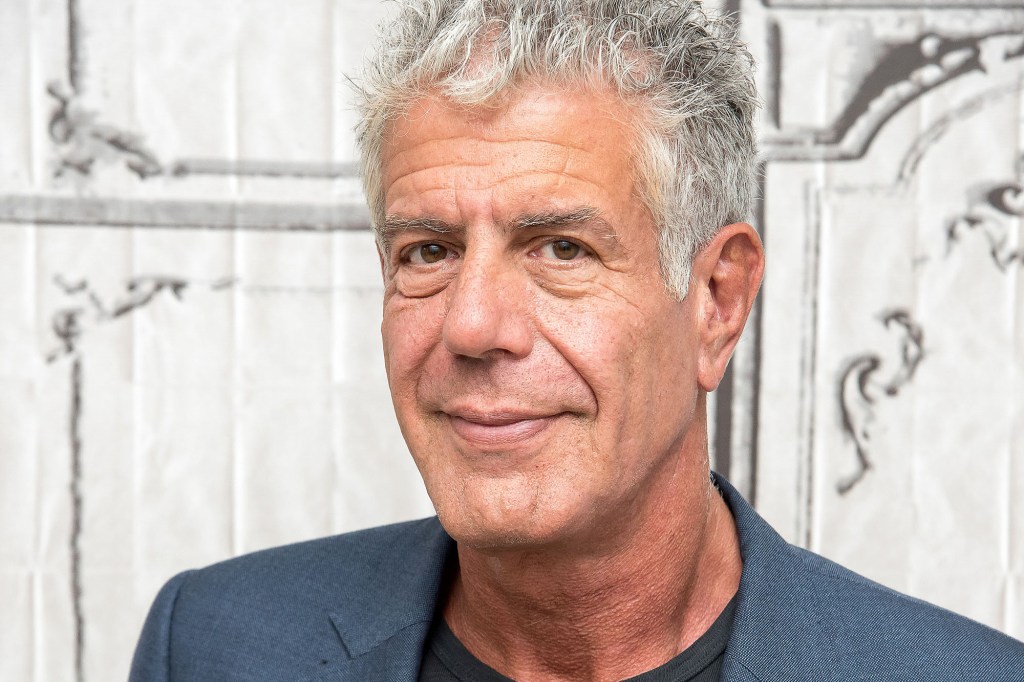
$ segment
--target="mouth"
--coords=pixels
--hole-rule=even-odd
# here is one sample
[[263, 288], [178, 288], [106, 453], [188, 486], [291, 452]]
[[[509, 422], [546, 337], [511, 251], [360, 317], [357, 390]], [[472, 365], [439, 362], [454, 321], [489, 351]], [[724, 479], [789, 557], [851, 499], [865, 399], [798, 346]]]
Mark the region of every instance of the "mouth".
[[561, 414], [544, 415], [509, 412], [490, 412], [459, 411], [450, 413], [445, 412], [454, 433], [469, 444], [481, 447], [510, 446], [529, 440], [546, 430]]

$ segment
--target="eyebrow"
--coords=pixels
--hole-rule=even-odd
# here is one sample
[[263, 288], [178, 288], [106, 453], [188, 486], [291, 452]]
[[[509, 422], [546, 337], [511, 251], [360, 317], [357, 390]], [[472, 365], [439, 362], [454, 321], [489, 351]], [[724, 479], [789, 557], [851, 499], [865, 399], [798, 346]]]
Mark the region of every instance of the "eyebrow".
[[433, 218], [405, 218], [393, 215], [387, 215], [382, 224], [380, 230], [385, 244], [389, 244], [396, 235], [402, 232], [410, 230], [423, 230], [442, 234], [457, 231], [459, 228], [442, 220]]
[[[553, 211], [523, 214], [513, 219], [508, 225], [509, 230], [522, 230], [533, 229], [587, 227], [593, 228], [598, 237], [617, 246], [619, 242], [618, 234], [602, 216], [597, 208], [586, 206], [566, 212]], [[381, 231], [385, 244], [389, 244], [396, 235], [408, 230], [422, 230], [442, 234], [462, 232], [466, 229], [463, 225], [455, 225], [439, 219], [426, 217], [414, 218], [406, 218], [394, 215], [387, 215], [382, 223]]]
[[619, 247], [619, 236], [615, 230], [601, 215], [600, 211], [593, 207], [582, 207], [568, 212], [547, 212], [523, 215], [512, 221], [513, 229], [576, 228], [588, 228], [600, 239], [615, 247]]
[[513, 227], [519, 229], [557, 227], [562, 227], [594, 221], [599, 215], [599, 211], [591, 207], [584, 207], [565, 213], [550, 212], [522, 215], [512, 222]]

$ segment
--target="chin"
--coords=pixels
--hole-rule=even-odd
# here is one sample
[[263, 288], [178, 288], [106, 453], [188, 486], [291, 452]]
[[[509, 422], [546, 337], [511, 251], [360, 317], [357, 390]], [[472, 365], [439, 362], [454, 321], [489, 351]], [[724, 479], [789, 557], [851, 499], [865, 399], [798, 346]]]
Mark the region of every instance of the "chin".
[[458, 495], [449, 488], [437, 496], [431, 495], [443, 527], [459, 544], [483, 551], [545, 546], [557, 543], [571, 534], [573, 510], [564, 505], [566, 501], [540, 494], [535, 486], [524, 485], [526, 476], [519, 475], [511, 479], [467, 480]]

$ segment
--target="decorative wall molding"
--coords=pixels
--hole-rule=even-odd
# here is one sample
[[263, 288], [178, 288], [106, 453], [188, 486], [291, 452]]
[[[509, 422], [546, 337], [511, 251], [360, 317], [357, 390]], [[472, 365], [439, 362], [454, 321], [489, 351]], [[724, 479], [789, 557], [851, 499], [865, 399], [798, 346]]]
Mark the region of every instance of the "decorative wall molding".
[[902, 159], [896, 179], [896, 185], [905, 185], [913, 180], [918, 167], [927, 151], [946, 135], [954, 126], [965, 121], [1001, 100], [1024, 92], [1024, 73], [1021, 78], [1010, 84], [997, 86], [967, 100], [944, 114], [917, 136]]
[[365, 206], [240, 202], [209, 202], [166, 200], [145, 200], [27, 195], [0, 196], [0, 223], [25, 223], [43, 226], [86, 226], [120, 228], [167, 228], [171, 229], [321, 232], [370, 230], [369, 213]]
[[[356, 163], [303, 162], [266, 159], [183, 158], [163, 161], [145, 144], [146, 134], [124, 129], [104, 121], [102, 113], [85, 108], [81, 103], [87, 50], [82, 36], [87, 36], [79, 0], [66, 0], [67, 32], [66, 84], [54, 79], [47, 86], [47, 92], [55, 103], [46, 127], [55, 148], [55, 178], [72, 176], [80, 187], [90, 181], [97, 164], [123, 165], [139, 182], [156, 177], [175, 179], [206, 175], [316, 180], [357, 179], [360, 172]], [[0, 196], [0, 221], [20, 223], [82, 225], [101, 227], [173, 227], [183, 229], [297, 230], [369, 230], [368, 214], [363, 207], [328, 208], [324, 206], [282, 203], [265, 204], [164, 201], [53, 197], [54, 196]]]
[[106, 303], [92, 288], [87, 280], [69, 281], [57, 274], [52, 281], [63, 293], [77, 301], [73, 304], [62, 307], [52, 314], [51, 328], [59, 344], [47, 356], [46, 363], [53, 363], [66, 358], [70, 359], [68, 438], [70, 457], [69, 490], [71, 501], [71, 512], [69, 545], [72, 619], [74, 630], [74, 670], [76, 682], [85, 681], [84, 656], [87, 639], [87, 627], [83, 605], [82, 537], [85, 496], [83, 485], [83, 445], [81, 424], [83, 412], [83, 356], [80, 345], [83, 335], [94, 326], [109, 323], [147, 306], [160, 295], [171, 295], [180, 302], [186, 289], [203, 285], [216, 292], [229, 288], [235, 283], [232, 278], [224, 278], [210, 282], [197, 282], [184, 278], [160, 275], [134, 277], [125, 284], [126, 296]]
[[48, 124], [49, 135], [58, 152], [54, 176], [59, 178], [70, 172], [80, 180], [88, 179], [97, 163], [121, 163], [141, 181], [161, 175], [176, 178], [201, 175], [217, 175], [221, 176], [320, 179], [357, 178], [360, 172], [356, 163], [325, 163], [261, 160], [181, 159], [164, 163], [146, 146], [141, 135], [102, 122], [98, 114], [81, 106], [75, 94], [71, 93], [57, 80], [47, 85], [47, 93], [57, 102]]
[[[985, 72], [996, 66], [985, 61], [993, 54], [1000, 54], [1003, 62], [1019, 60], [1024, 56], [1024, 30], [999, 30], [973, 37], [957, 38], [928, 33], [912, 41], [891, 46], [884, 56], [864, 78], [856, 92], [831, 124], [819, 129], [783, 129], [775, 134], [769, 134], [761, 141], [768, 161], [849, 161], [863, 158], [878, 133], [902, 109], [938, 87], [965, 75]], [[782, 121], [781, 111], [769, 110], [770, 120]], [[778, 68], [778, 47], [773, 52], [775, 63], [768, 68]], [[778, 97], [774, 96], [767, 101], [770, 106], [778, 106]], [[996, 41], [1005, 41], [1005, 45], [994, 44], [999, 50], [987, 49]]]
[[[836, 391], [843, 432], [852, 444], [856, 460], [855, 472], [835, 482], [839, 495], [845, 495], [859, 483], [872, 467], [871, 426], [886, 401], [895, 397], [911, 384], [919, 367], [926, 357], [925, 344], [925, 331], [906, 308], [883, 311], [879, 318], [883, 326], [900, 334], [899, 354], [895, 357], [883, 350], [868, 350], [847, 360], [839, 375]], [[1024, 266], [1024, 247], [1017, 244], [1014, 237], [1019, 230], [1020, 219], [1024, 217], [1024, 184], [1016, 178], [984, 186], [978, 198], [969, 199], [966, 210], [950, 219], [944, 227], [944, 253], [938, 257], [920, 257], [915, 261], [917, 277], [921, 276], [925, 267], [939, 267], [955, 250], [964, 248], [970, 240], [979, 240], [985, 245], [989, 266], [1004, 274]], [[1024, 154], [1017, 159], [1017, 177], [1024, 173]], [[878, 374], [887, 368], [895, 368], [887, 378]]]
[[163, 168], [152, 152], [146, 148], [140, 136], [101, 122], [96, 113], [81, 107], [74, 94], [67, 91], [59, 81], [53, 81], [47, 87], [47, 92], [56, 102], [56, 108], [51, 115], [48, 127], [49, 137], [58, 148], [58, 157], [54, 176], [58, 178], [70, 172], [81, 178], [89, 177], [97, 161], [123, 161], [126, 168], [142, 180], [163, 173]]
[[[882, 351], [869, 351], [850, 359], [840, 374], [837, 393], [843, 432], [852, 441], [856, 458], [854, 471], [836, 482], [836, 490], [841, 495], [846, 495], [860, 482], [872, 467], [871, 442], [871, 426], [883, 401], [895, 397], [911, 383], [918, 368], [925, 356], [923, 331], [906, 309], [882, 311], [879, 317], [881, 324], [888, 329], [896, 331], [900, 336], [898, 358], [884, 357]], [[888, 377], [879, 377], [879, 371], [892, 366], [896, 367]]]

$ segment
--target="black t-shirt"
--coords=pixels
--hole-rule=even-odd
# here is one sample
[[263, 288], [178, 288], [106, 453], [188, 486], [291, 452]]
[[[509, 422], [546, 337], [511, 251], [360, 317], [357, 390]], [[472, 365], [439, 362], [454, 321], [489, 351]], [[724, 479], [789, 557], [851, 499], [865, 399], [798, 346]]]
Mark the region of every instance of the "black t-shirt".
[[[735, 602], [735, 596], [707, 631], [689, 647], [672, 659], [657, 668], [630, 678], [627, 682], [719, 682], [724, 655], [731, 633]], [[440, 615], [434, 622], [426, 643], [424, 657], [419, 676], [419, 682], [514, 682], [486, 665], [471, 654], [456, 637]]]

